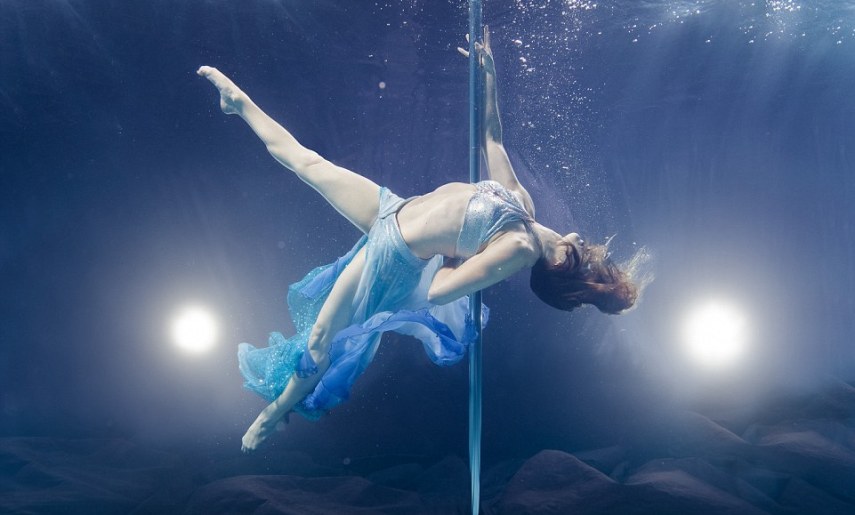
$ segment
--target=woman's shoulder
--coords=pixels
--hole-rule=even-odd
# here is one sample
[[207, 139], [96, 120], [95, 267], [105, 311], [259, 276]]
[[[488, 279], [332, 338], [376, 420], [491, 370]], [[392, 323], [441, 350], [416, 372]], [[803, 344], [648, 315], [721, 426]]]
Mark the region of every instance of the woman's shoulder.
[[513, 199], [514, 203], [526, 213], [531, 220], [534, 220], [534, 206], [530, 196], [526, 190], [521, 187], [515, 188], [511, 188], [495, 180], [489, 179], [477, 183], [477, 187], [479, 191], [488, 191], [499, 192], [501, 196], [507, 199]]

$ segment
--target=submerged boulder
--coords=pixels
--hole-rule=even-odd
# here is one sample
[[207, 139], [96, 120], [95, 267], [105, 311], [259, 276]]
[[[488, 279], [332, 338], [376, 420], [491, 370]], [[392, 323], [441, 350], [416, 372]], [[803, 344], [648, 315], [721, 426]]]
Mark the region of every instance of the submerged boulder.
[[238, 476], [215, 481], [197, 490], [190, 500], [186, 513], [205, 515], [214, 513], [269, 514], [295, 515], [371, 513], [398, 514], [402, 515], [426, 513], [417, 493], [377, 485], [361, 477], [332, 477], [310, 478], [277, 475], [273, 476]]
[[607, 513], [612, 503], [611, 499], [618, 489], [618, 484], [601, 472], [583, 462], [571, 454], [555, 450], [545, 450], [526, 461], [511, 479], [495, 508], [498, 514], [520, 514]]
[[182, 505], [192, 489], [191, 477], [182, 460], [171, 454], [141, 446], [124, 439], [108, 439], [6, 438], [0, 440], [0, 513], [60, 513], [64, 514], [115, 513], [128, 513], [136, 510], [167, 513]]

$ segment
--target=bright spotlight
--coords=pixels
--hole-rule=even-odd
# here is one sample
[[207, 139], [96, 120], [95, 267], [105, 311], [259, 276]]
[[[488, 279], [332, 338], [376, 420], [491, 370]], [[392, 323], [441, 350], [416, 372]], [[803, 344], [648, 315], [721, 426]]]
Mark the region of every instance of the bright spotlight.
[[732, 363], [744, 353], [746, 344], [746, 320], [741, 312], [728, 304], [718, 301], [711, 301], [700, 306], [690, 313], [685, 323], [684, 334], [688, 352], [696, 360], [703, 365], [713, 367], [721, 367]]
[[210, 349], [214, 345], [217, 335], [217, 324], [212, 315], [204, 309], [197, 307], [191, 307], [185, 309], [177, 315], [172, 324], [172, 334], [175, 344], [186, 351], [194, 353], [200, 353]]

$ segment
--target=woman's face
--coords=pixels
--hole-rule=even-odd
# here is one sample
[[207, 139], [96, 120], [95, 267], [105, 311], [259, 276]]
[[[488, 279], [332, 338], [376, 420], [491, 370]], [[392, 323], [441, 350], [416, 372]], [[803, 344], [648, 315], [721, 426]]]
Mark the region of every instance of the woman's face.
[[555, 262], [554, 269], [565, 269], [569, 271], [573, 270], [579, 267], [584, 259], [585, 251], [585, 243], [579, 234], [574, 232], [565, 236], [559, 241], [557, 251], [558, 256]]

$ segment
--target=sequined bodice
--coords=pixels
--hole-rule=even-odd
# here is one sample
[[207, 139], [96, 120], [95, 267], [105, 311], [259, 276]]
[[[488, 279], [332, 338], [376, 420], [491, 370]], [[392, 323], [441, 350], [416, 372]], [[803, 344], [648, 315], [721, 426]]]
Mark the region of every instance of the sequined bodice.
[[510, 223], [523, 222], [529, 231], [533, 220], [513, 194], [498, 182], [488, 180], [476, 183], [476, 189], [467, 206], [456, 247], [457, 255], [468, 258], [476, 254], [483, 244]]

